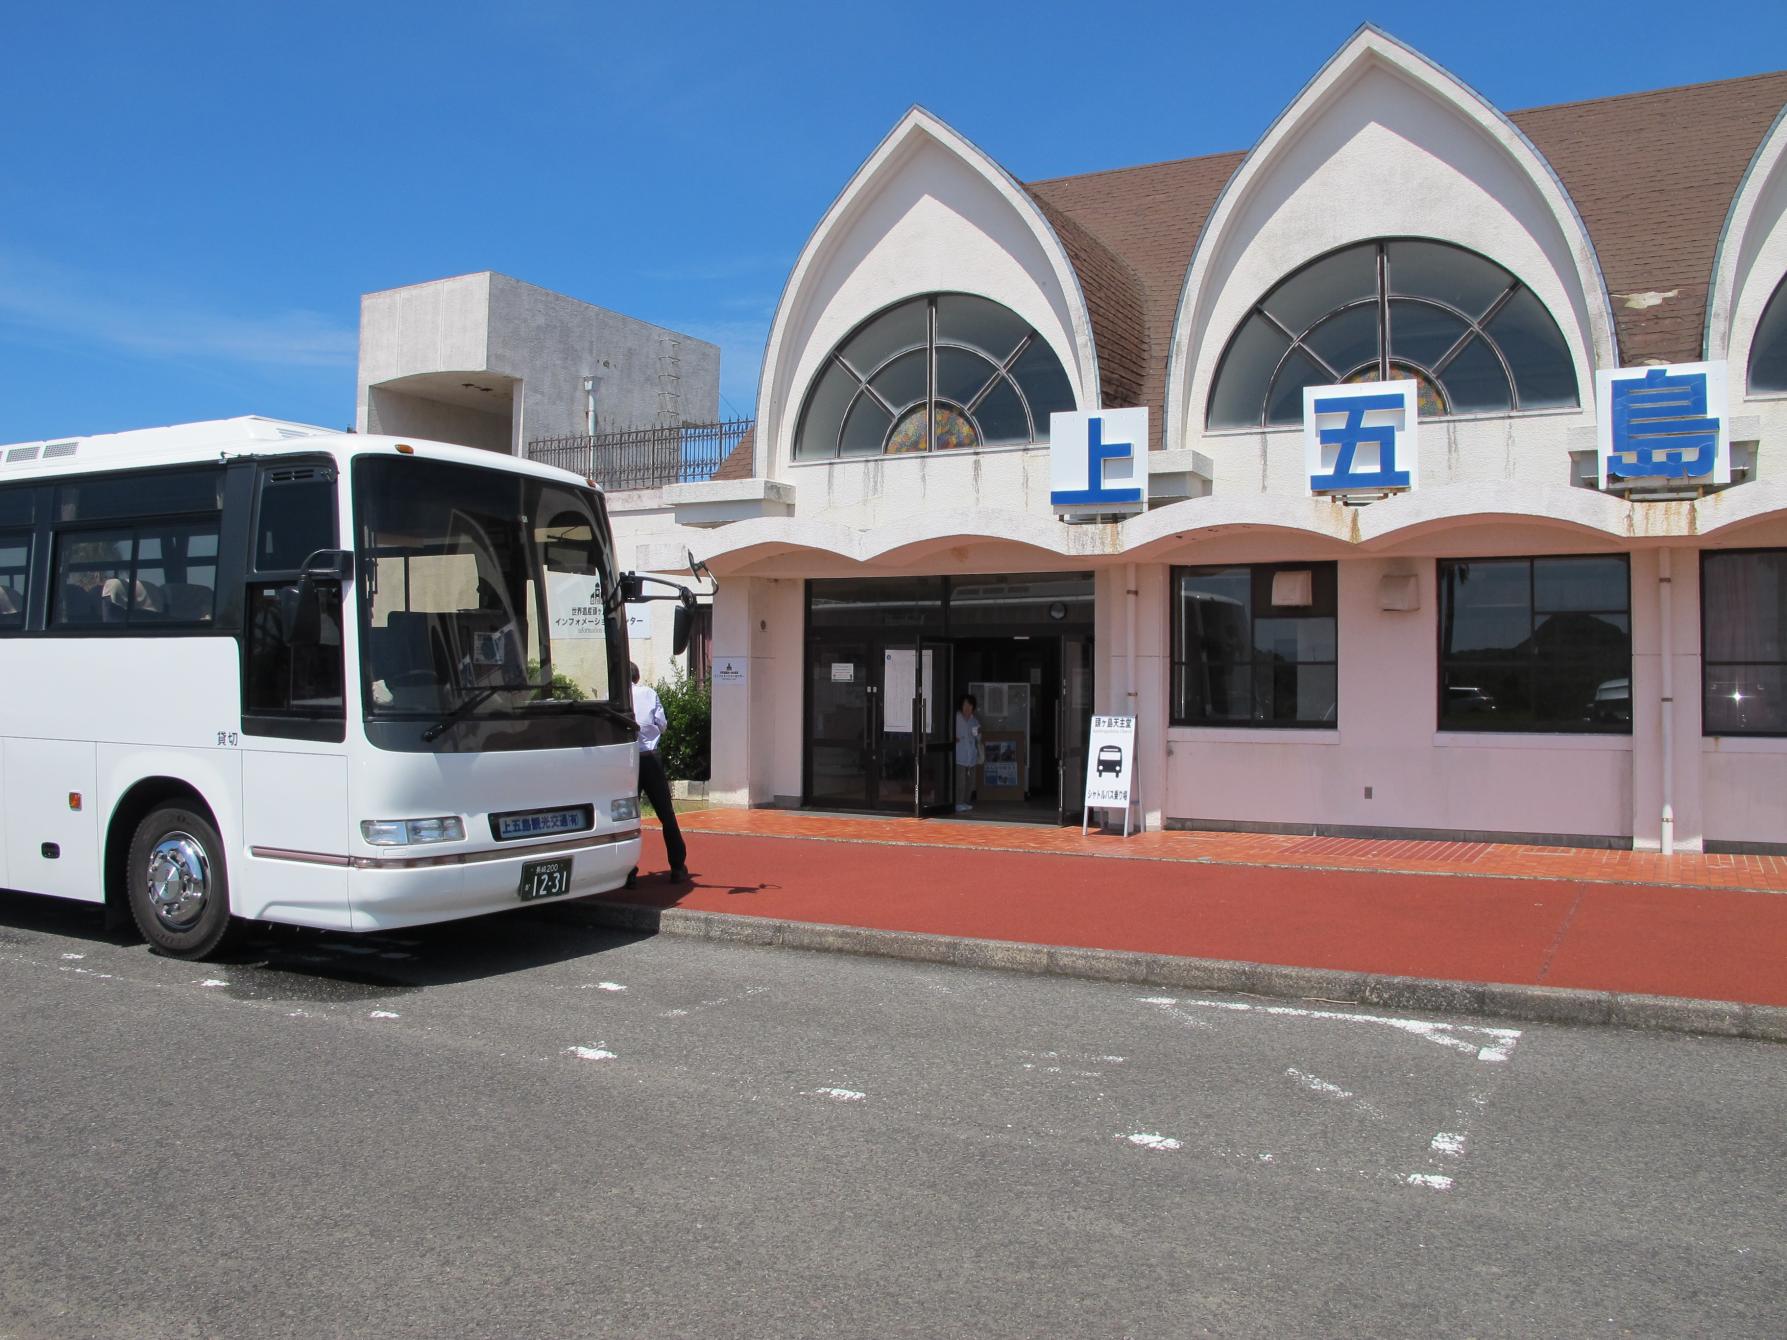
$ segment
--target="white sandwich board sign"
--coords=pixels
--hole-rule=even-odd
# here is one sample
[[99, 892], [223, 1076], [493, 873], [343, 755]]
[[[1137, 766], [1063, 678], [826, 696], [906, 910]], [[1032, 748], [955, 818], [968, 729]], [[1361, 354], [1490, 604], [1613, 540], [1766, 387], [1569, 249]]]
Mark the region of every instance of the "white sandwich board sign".
[[1130, 806], [1136, 802], [1133, 784], [1135, 727], [1136, 719], [1132, 716], [1093, 716], [1091, 722], [1086, 762], [1084, 806], [1082, 834], [1088, 830], [1091, 810], [1122, 808], [1124, 814], [1124, 836], [1130, 833]]

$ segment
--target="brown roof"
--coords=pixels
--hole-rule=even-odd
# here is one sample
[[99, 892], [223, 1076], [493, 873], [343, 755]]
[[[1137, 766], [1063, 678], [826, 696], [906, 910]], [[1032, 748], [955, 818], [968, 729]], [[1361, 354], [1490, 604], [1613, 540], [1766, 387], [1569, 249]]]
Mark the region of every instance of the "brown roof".
[[[1161, 445], [1167, 355], [1180, 292], [1193, 246], [1221, 190], [1246, 155], [1227, 154], [1031, 183], [1029, 189], [1052, 218], [1068, 216], [1124, 260], [1139, 282], [1142, 321], [1135, 355], [1143, 361], [1139, 398], [1128, 401], [1105, 401], [1106, 405], [1143, 404], [1150, 408], [1152, 447]], [[1098, 275], [1080, 271], [1089, 306], [1097, 304]], [[1101, 331], [1099, 352], [1102, 373], [1105, 353]]]
[[735, 480], [752, 478], [754, 473], [754, 426], [745, 432], [736, 446], [720, 464], [712, 478], [716, 480]]
[[1622, 365], [1698, 360], [1702, 356], [1705, 308], [1721, 228], [1748, 164], [1787, 98], [1787, 71], [1744, 78], [1534, 109], [1509, 116], [1544, 154], [1564, 184], [1588, 228], [1612, 299]]
[[1144, 392], [1148, 344], [1144, 325], [1143, 284], [1134, 270], [1073, 217], [1041, 196], [1035, 201], [1059, 236], [1080, 279], [1088, 308], [1099, 363], [1101, 405], [1135, 405]]
[[[1787, 98], [1787, 71], [1730, 80], [1535, 109], [1509, 116], [1551, 163], [1586, 223], [1613, 299], [1621, 362], [1692, 361], [1701, 357], [1705, 302], [1720, 229], [1746, 167]], [[1028, 189], [1053, 220], [1066, 215], [1124, 262], [1141, 283], [1144, 347], [1141, 403], [1151, 408], [1158, 447], [1167, 359], [1180, 292], [1197, 238], [1227, 181], [1246, 156], [1231, 153], [1029, 183]], [[1082, 287], [1096, 310], [1104, 271], [1081, 269]], [[1131, 340], [1122, 353], [1126, 363], [1135, 356]]]

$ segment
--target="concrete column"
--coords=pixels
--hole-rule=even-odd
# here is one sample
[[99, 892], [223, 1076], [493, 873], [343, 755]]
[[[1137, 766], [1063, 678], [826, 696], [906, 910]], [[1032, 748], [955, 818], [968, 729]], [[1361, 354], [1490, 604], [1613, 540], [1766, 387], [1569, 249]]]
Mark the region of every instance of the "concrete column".
[[[755, 625], [753, 606], [757, 582], [751, 578], [727, 577], [721, 583], [714, 597], [714, 614], [710, 800], [717, 805], [743, 807], [751, 805], [752, 714], [749, 708], [755, 680], [750, 631]], [[744, 661], [747, 675], [743, 686], [727, 681], [721, 670], [727, 661]]]
[[[797, 803], [802, 789], [802, 709], [804, 702], [804, 585], [796, 579], [722, 577], [714, 603], [711, 801], [719, 805], [746, 807]], [[728, 682], [722, 671], [727, 660], [744, 666], [744, 683]]]
[[1137, 565], [1135, 687], [1137, 779], [1140, 785], [1142, 829], [1160, 830], [1166, 811], [1167, 762], [1167, 735], [1170, 716], [1170, 569], [1164, 564]]
[[[1702, 779], [1700, 618], [1698, 550], [1677, 549], [1671, 555], [1670, 629], [1662, 627], [1659, 550], [1651, 549], [1631, 553], [1632, 683], [1632, 829], [1635, 849], [1660, 850], [1664, 754], [1662, 736], [1663, 712], [1670, 711], [1674, 737], [1670, 798], [1674, 821], [1674, 848], [1678, 853], [1702, 850], [1704, 833]], [[1673, 704], [1663, 703], [1662, 657], [1670, 656]]]

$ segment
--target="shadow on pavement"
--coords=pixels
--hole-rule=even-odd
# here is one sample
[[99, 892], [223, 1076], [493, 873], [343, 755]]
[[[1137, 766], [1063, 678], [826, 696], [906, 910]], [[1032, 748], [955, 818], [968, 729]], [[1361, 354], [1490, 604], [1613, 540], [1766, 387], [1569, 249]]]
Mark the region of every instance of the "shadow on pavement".
[[[364, 935], [249, 922], [228, 950], [205, 966], [229, 977], [228, 994], [245, 999], [326, 1001], [370, 998], [495, 977], [581, 958], [649, 938], [648, 933], [604, 927], [592, 912], [570, 903], [524, 908], [434, 925]], [[44, 896], [0, 891], [0, 945], [24, 944], [35, 933], [151, 952], [131, 929], [108, 932], [100, 905]]]

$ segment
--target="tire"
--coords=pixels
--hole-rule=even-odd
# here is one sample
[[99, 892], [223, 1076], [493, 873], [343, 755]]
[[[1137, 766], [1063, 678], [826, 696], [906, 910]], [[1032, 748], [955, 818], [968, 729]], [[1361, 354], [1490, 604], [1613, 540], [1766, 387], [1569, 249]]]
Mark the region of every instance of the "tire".
[[163, 805], [151, 811], [137, 826], [131, 844], [127, 868], [128, 902], [137, 927], [154, 951], [170, 958], [204, 959], [222, 949], [233, 928], [222, 840], [209, 818], [183, 805]]

